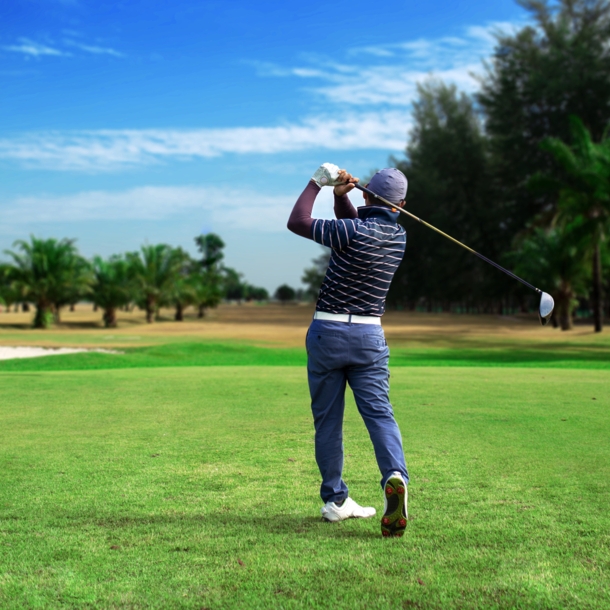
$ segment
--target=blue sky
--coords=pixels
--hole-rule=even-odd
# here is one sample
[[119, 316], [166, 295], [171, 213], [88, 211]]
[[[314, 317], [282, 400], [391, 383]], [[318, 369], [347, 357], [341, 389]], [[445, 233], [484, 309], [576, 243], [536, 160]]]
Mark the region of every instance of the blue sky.
[[[472, 92], [477, 87], [471, 73], [482, 73], [481, 59], [489, 56], [494, 44], [493, 31], [518, 27], [528, 17], [513, 0], [486, 0], [376, 3], [356, 1], [282, 3], [266, 1], [99, 2], [79, 0], [24, 0], [0, 5], [0, 83], [0, 252], [28, 235], [76, 238], [83, 255], [105, 255], [137, 249], [141, 244], [163, 242], [193, 250], [193, 238], [201, 232], [215, 231], [226, 241], [226, 263], [244, 273], [246, 280], [273, 290], [284, 281], [298, 287], [303, 269], [319, 254], [319, 247], [284, 229], [292, 204], [319, 164], [330, 160], [360, 176], [387, 164], [389, 155], [403, 155], [416, 85], [432, 75]], [[324, 190], [314, 212], [323, 217], [331, 216], [331, 193]]]

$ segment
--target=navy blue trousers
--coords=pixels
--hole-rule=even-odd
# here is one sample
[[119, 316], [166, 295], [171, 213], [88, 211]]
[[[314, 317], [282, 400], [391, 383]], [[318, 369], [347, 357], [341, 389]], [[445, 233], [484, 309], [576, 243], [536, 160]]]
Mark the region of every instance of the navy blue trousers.
[[324, 502], [339, 502], [348, 497], [348, 488], [342, 478], [343, 462], [343, 423], [346, 383], [351, 387], [357, 407], [368, 430], [374, 449], [381, 476], [381, 486], [395, 470], [401, 473], [408, 483], [408, 474], [403, 451], [401, 436], [389, 399], [389, 372], [388, 368], [389, 352], [381, 326], [318, 320], [313, 320], [308, 332], [306, 342], [308, 357], [308, 377], [315, 431], [315, 456], [322, 478], [320, 494]]

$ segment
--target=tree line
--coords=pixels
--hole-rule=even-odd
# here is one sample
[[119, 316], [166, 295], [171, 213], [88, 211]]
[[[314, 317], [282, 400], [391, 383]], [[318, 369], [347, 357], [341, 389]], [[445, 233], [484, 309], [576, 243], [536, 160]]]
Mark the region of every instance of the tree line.
[[[488, 257], [512, 269], [553, 296], [557, 304], [553, 323], [569, 330], [576, 311], [593, 318], [595, 331], [601, 331], [604, 314], [603, 295], [610, 287], [610, 251], [607, 238], [610, 228], [610, 46], [610, 4], [605, 0], [526, 0], [518, 2], [530, 12], [532, 24], [510, 34], [498, 34], [493, 56], [486, 61], [478, 92], [471, 95], [435, 79], [420, 85], [413, 106], [413, 124], [403, 159], [391, 158], [390, 163], [403, 171], [409, 180], [407, 209]], [[406, 254], [390, 288], [387, 303], [390, 308], [501, 314], [537, 309], [537, 296], [462, 249], [418, 224], [401, 218], [408, 235]], [[302, 279], [315, 292], [326, 261], [321, 257]]]
[[41, 239], [31, 236], [30, 241], [18, 240], [13, 249], [5, 252], [11, 261], [0, 265], [0, 300], [7, 308], [22, 303], [27, 309], [30, 303], [35, 306], [34, 327], [47, 328], [52, 322], [59, 322], [61, 309], [87, 299], [101, 309], [104, 325], [111, 328], [117, 326], [117, 311], [123, 308], [138, 307], [146, 312], [146, 321], [151, 323], [158, 318], [161, 306], [175, 308], [175, 320], [182, 322], [185, 308], [195, 306], [199, 317], [203, 317], [206, 309], [216, 307], [223, 298], [234, 300], [267, 300], [269, 296], [266, 289], [250, 285], [242, 280], [241, 274], [223, 264], [225, 244], [218, 235], [211, 233], [194, 238], [200, 257], [194, 258], [181, 248], [162, 244], [142, 246], [139, 251], [103, 258], [97, 255], [90, 261], [80, 255], [73, 239]]

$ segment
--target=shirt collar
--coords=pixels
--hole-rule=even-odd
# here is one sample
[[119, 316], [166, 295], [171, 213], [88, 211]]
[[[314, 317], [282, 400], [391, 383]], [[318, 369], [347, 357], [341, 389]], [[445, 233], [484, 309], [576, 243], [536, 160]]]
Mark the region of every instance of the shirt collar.
[[390, 223], [398, 223], [399, 212], [393, 212], [389, 207], [369, 205], [371, 206], [362, 206], [357, 208], [358, 216], [359, 220], [366, 220], [370, 218], [374, 218], [383, 222]]

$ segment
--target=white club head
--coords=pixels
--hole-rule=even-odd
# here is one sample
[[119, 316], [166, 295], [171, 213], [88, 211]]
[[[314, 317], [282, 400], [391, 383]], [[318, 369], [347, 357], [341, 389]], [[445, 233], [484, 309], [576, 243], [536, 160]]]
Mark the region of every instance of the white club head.
[[554, 300], [548, 293], [542, 292], [540, 301], [539, 310], [539, 315], [540, 321], [543, 326], [546, 325], [551, 317], [554, 307]]

